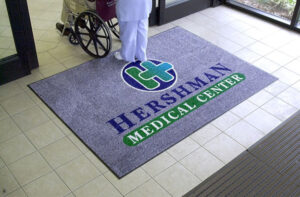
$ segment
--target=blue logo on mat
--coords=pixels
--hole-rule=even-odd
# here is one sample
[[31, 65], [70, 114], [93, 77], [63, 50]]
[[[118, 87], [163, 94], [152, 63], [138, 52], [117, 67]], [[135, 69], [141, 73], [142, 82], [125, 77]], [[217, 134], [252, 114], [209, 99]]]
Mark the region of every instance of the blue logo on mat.
[[161, 62], [156, 60], [150, 60], [142, 62], [138, 61], [130, 63], [125, 66], [122, 71], [122, 77], [125, 82], [130, 86], [143, 91], [159, 91], [167, 89], [174, 85], [177, 79], [176, 72], [173, 65], [169, 63], [165, 62]]

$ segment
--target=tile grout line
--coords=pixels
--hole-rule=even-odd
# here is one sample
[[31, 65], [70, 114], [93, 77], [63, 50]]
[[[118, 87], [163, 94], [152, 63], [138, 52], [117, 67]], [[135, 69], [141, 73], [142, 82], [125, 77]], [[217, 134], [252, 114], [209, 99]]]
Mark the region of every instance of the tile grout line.
[[1, 158], [2, 162], [4, 163], [4, 167], [0, 168], [2, 169], [6, 167], [12, 177], [17, 184], [18, 187], [14, 190], [8, 193], [4, 194], [4, 196], [10, 195], [11, 194], [19, 189], [21, 189], [27, 197], [28, 197], [27, 193], [25, 192], [23, 188], [19, 182], [16, 178], [15, 176], [10, 169], [6, 163], [2, 158], [1, 156]]
[[[22, 134], [30, 143], [33, 147], [34, 149], [35, 147], [35, 151], [38, 152], [39, 156], [42, 156], [40, 157], [44, 159], [43, 160], [47, 163], [50, 168], [59, 178], [70, 191], [72, 191], [66, 184], [62, 179], [52, 167], [39, 151], [37, 148], [31, 141], [25, 133], [25, 131], [23, 131], [23, 129], [19, 127], [19, 126], [11, 116], [12, 115], [8, 114], [9, 116], [15, 124], [20, 130], [22, 133], [20, 135]], [[12, 175], [13, 175], [15, 179], [26, 195], [27, 196], [28, 196], [23, 187], [25, 186], [29, 184], [29, 183], [24, 185], [24, 186], [22, 186], [16, 178], [14, 174], [13, 174], [8, 166], [7, 167]], [[18, 161], [30, 155], [36, 153], [34, 152], [29, 154], [28, 154], [21, 158], [10, 164], [8, 165], [12, 165], [12, 164], [17, 162]], [[44, 175], [34, 180], [34, 181], [38, 179], [44, 176]], [[4, 160], [3, 162], [6, 164]], [[49, 174], [48, 172], [46, 175]], [[31, 182], [30, 183], [34, 182], [33, 181]], [[59, 127], [58, 129], [60, 129]], [[46, 115], [47, 117], [47, 114]]]
[[[184, 157], [180, 160], [178, 162], [185, 168], [189, 171], [202, 182], [204, 182], [208, 177], [207, 178], [203, 180], [191, 171], [184, 166], [184, 164], [182, 164], [182, 160], [186, 158], [190, 155], [195, 152], [201, 148], [203, 148], [205, 150], [218, 160], [223, 164], [225, 165], [227, 164], [223, 161], [217, 156], [205, 148], [204, 145], [211, 141], [218, 136], [219, 136], [224, 132], [219, 129], [222, 132], [220, 133], [211, 139], [207, 141], [207, 142], [202, 145], [201, 145], [196, 141], [193, 139], [192, 140], [200, 146], [200, 147], [194, 150], [189, 154]], [[217, 170], [217, 171], [220, 170], [223, 166], [222, 167]]]
[[[254, 125], [247, 121], [246, 118], [247, 117], [255, 112], [259, 109], [265, 112], [266, 113], [267, 113], [281, 122], [282, 122], [282, 121], [270, 113], [266, 111], [262, 108], [260, 107], [262, 106], [258, 106], [254, 103], [249, 100], [249, 102], [250, 102], [258, 107], [258, 108], [246, 115], [245, 117], [241, 118], [243, 120], [255, 128], [261, 132], [265, 135], [267, 135], [270, 131], [267, 133], [266, 133], [260, 129], [258, 128]], [[272, 98], [270, 99], [266, 102], [262, 105], [264, 105], [265, 104], [272, 99], [274, 98]], [[233, 111], [232, 113], [234, 113]]]
[[[85, 156], [88, 161], [90, 161], [90, 162], [96, 169], [100, 174], [101, 175], [97, 177], [98, 179], [98, 177], [103, 176], [116, 190], [117, 191], [123, 196], [123, 195], [115, 185], [103, 175], [110, 171], [110, 169], [108, 169], [108, 171], [102, 173], [97, 167], [94, 163], [94, 162], [91, 161], [86, 155], [86, 153], [84, 153]], [[102, 163], [103, 163], [98, 157], [97, 160], [98, 160]], [[94, 154], [92, 151], [91, 154]], [[106, 166], [104, 163], [103, 166], [104, 164], [106, 168]], [[92, 180], [95, 180], [96, 178], [94, 179]], [[87, 185], [86, 183], [85, 185]]]

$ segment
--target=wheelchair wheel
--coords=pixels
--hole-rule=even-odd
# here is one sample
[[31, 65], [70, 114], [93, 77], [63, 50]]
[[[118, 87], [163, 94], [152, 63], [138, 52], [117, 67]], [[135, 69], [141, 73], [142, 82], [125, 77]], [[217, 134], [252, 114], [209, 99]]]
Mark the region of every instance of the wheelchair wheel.
[[69, 42], [74, 45], [78, 45], [79, 43], [74, 32], [71, 32], [69, 35]]
[[119, 29], [118, 22], [116, 18], [114, 18], [112, 19], [107, 21], [107, 23], [110, 29], [114, 35], [118, 38], [120, 38], [120, 34]]
[[95, 12], [91, 11], [85, 11], [80, 14], [77, 18], [75, 22], [75, 33], [77, 37], [79, 43], [84, 51], [90, 55], [94, 57], [102, 58], [108, 55], [111, 49], [111, 40], [112, 42], [111, 35], [109, 29], [105, 23]]

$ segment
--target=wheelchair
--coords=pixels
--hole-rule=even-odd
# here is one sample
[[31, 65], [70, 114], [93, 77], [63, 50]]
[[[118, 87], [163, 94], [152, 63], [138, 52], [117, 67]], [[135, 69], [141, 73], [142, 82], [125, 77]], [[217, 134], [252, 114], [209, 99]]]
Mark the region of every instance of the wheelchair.
[[[112, 40], [111, 31], [118, 39], [120, 36], [118, 24], [115, 12], [115, 0], [96, 0], [96, 9], [92, 9], [84, 11], [80, 13], [71, 13], [68, 17], [68, 21], [65, 27], [68, 26], [71, 31], [69, 35], [69, 42], [74, 45], [78, 45], [79, 44], [84, 51], [91, 56], [97, 58], [102, 58], [106, 57], [109, 53], [111, 49], [112, 45]], [[91, 6], [88, 7], [91, 8]]]

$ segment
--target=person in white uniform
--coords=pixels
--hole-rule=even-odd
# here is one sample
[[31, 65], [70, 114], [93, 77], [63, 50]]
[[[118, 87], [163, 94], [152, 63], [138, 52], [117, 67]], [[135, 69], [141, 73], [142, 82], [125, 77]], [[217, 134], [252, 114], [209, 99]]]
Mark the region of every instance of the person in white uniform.
[[124, 60], [130, 62], [135, 62], [136, 59], [142, 61], [147, 60], [146, 50], [147, 46], [148, 36], [148, 21], [149, 15], [152, 9], [152, 0], [117, 0], [116, 8], [116, 12], [119, 23], [120, 31], [120, 37], [122, 45], [120, 52], [116, 52], [114, 55], [116, 59], [120, 60]]

